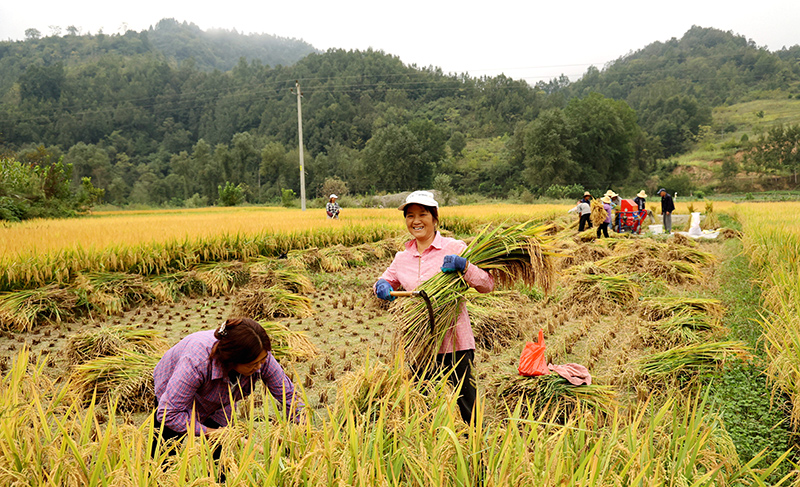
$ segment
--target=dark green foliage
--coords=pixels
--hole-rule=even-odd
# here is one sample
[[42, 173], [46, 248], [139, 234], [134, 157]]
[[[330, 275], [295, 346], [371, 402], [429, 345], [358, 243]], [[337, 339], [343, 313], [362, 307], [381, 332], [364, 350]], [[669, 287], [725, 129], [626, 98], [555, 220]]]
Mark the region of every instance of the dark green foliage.
[[244, 189], [241, 184], [235, 185], [229, 181], [226, 181], [224, 188], [221, 184], [218, 188], [219, 204], [223, 206], [235, 206], [243, 202], [244, 202]]

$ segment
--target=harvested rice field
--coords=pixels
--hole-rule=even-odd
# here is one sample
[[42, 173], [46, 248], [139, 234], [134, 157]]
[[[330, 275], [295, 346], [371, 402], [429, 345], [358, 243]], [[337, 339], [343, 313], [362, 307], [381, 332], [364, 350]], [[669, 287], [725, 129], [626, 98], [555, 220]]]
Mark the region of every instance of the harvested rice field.
[[[447, 382], [415, 383], [403, 366], [401, 323], [412, 311], [403, 297], [390, 304], [373, 297], [371, 288], [406, 238], [400, 233], [325, 246], [298, 246], [278, 255], [244, 255], [239, 259], [188, 264], [168, 272], [147, 274], [86, 272], [65, 284], [7, 293], [0, 298], [0, 369], [5, 376], [2, 407], [27, 411], [18, 418], [0, 419], [0, 481], [5, 485], [28, 477], [31, 485], [102, 485], [101, 477], [114, 484], [163, 485], [211, 483], [219, 466], [209, 457], [206, 440], [190, 442], [166, 469], [146, 456], [153, 401], [151, 371], [161, 353], [189, 333], [215, 328], [228, 317], [249, 316], [263, 323], [273, 340], [274, 353], [304, 396], [310, 414], [300, 426], [281, 419], [263, 388], [241, 404], [238, 419], [221, 440], [230, 485], [511, 485], [527, 479], [541, 485], [636, 485], [675, 484], [758, 485], [799, 480], [780, 447], [748, 457], [740, 455], [705, 387], [733, 364], [751, 363], [757, 350], [731, 333], [724, 264], [742, 249], [735, 232], [725, 232], [719, 239], [696, 242], [685, 237], [613, 235], [600, 241], [577, 233], [576, 224], [562, 216], [543, 218], [548, 228], [535, 234], [546, 258], [535, 278], [504, 279], [492, 294], [465, 293], [477, 343], [474, 368], [479, 394], [477, 422], [469, 427], [461, 421]], [[516, 371], [524, 345], [542, 329], [548, 363], [585, 365], [592, 377], [591, 386], [572, 386], [557, 375], [523, 379]], [[459, 221], [442, 232], [472, 242], [485, 222]], [[43, 422], [63, 425], [44, 434], [32, 426]], [[6, 393], [14, 387], [19, 401], [43, 405], [29, 410]], [[54, 464], [72, 465], [51, 472]]]

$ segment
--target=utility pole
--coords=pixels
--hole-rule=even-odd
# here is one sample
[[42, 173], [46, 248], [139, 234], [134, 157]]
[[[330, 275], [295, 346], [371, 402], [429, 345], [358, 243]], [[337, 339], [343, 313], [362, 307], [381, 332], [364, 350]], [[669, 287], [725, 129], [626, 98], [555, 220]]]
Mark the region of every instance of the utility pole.
[[306, 211], [305, 183], [304, 172], [303, 132], [302, 129], [302, 122], [301, 99], [302, 96], [299, 85], [299, 80], [296, 80], [295, 91], [297, 95], [298, 126], [299, 154], [300, 180], [301, 202], [301, 207], [302, 211]]

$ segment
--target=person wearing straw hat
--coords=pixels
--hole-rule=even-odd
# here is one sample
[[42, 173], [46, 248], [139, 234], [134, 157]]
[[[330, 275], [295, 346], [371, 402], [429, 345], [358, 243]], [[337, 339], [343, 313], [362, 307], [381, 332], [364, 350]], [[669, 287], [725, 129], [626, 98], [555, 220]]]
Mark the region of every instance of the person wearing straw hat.
[[662, 188], [657, 192], [661, 197], [662, 221], [663, 219], [664, 230], [666, 234], [671, 234], [671, 228], [672, 214], [675, 208], [673, 200], [671, 196], [667, 193], [666, 189]]
[[611, 199], [607, 194], [601, 198], [601, 202], [603, 203], [603, 207], [607, 215], [605, 221], [598, 226], [596, 234], [597, 238], [601, 238], [601, 231], [605, 237], [605, 238], [609, 238], [608, 227], [611, 222], [612, 218], [611, 216], [612, 212]]
[[[581, 200], [578, 204], [581, 209], [575, 210], [580, 212], [579, 228], [579, 232], [583, 232], [585, 228], [592, 228], [591, 213], [591, 208], [590, 204], [592, 197], [590, 192], [585, 191], [583, 196]], [[587, 213], [586, 208], [590, 208]], [[586, 206], [582, 206], [583, 203]]]
[[340, 210], [340, 207], [336, 201], [339, 197], [335, 194], [330, 194], [329, 201], [326, 205], [326, 209], [327, 217], [333, 219], [338, 219], [339, 214]]
[[[212, 434], [216, 430], [227, 426], [232, 415], [235, 402], [249, 395], [259, 380], [263, 382], [276, 401], [283, 406], [285, 414], [297, 422], [304, 405], [293, 384], [272, 354], [270, 338], [260, 324], [249, 318], [230, 318], [214, 330], [199, 331], [188, 335], [167, 351], [159, 361], [154, 370], [155, 394], [158, 402], [154, 419], [154, 440], [151, 454], [156, 458], [159, 443], [190, 434], [198, 436]], [[220, 451], [219, 445], [212, 455], [219, 459]], [[170, 455], [176, 452], [171, 448]]]
[[638, 211], [641, 211], [645, 209], [646, 203], [647, 193], [643, 190], [642, 190], [638, 193], [637, 194], [635, 199], [634, 197], [634, 203], [638, 204], [637, 205]]
[[614, 227], [615, 231], [619, 232], [619, 220], [620, 218], [619, 209], [621, 205], [621, 201], [618, 194], [612, 190], [608, 189], [604, 196], [610, 197], [610, 202], [613, 214], [614, 214]]
[[[408, 195], [403, 204], [398, 209], [403, 211], [408, 231], [413, 238], [405, 243], [405, 249], [397, 253], [390, 265], [377, 281], [373, 289], [378, 298], [389, 301], [396, 299], [390, 293], [401, 288], [412, 291], [439, 272], [459, 272], [467, 284], [483, 294], [494, 290], [494, 280], [488, 272], [473, 265], [460, 255], [467, 247], [465, 242], [440, 235], [436, 227], [438, 223], [438, 203], [430, 191], [415, 191]], [[437, 354], [435, 364], [443, 370], [452, 370], [448, 378], [458, 389], [458, 405], [463, 421], [470, 423], [477, 393], [472, 371], [472, 365], [474, 358], [475, 340], [465, 302], [461, 302], [459, 314], [453, 327], [447, 331]]]

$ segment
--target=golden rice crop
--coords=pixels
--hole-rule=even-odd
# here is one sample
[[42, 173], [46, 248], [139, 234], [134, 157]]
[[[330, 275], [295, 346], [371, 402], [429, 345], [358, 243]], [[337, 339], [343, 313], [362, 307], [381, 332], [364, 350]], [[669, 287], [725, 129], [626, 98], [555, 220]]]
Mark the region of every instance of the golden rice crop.
[[473, 290], [465, 292], [466, 304], [477, 347], [491, 351], [496, 347], [504, 347], [524, 337], [526, 330], [532, 327], [530, 316], [526, 309], [529, 299], [516, 291], [496, 291], [485, 295]]
[[77, 292], [81, 297], [82, 302], [92, 311], [97, 311], [103, 314], [120, 314], [136, 304], [153, 301], [155, 296], [151, 288], [141, 275], [109, 272], [94, 272], [79, 275], [75, 281], [75, 287]]
[[203, 283], [210, 295], [216, 296], [230, 293], [234, 287], [239, 286], [245, 283], [249, 280], [249, 270], [247, 266], [241, 262], [235, 261], [230, 262], [214, 262], [199, 264], [194, 268], [196, 279]]
[[155, 405], [155, 395], [153, 379], [153, 371], [160, 358], [151, 354], [132, 351], [124, 351], [120, 354], [96, 358], [76, 365], [71, 376], [70, 382], [89, 399], [96, 393], [99, 403], [116, 404], [119, 409], [123, 411], [142, 412], [152, 410]]
[[590, 204], [591, 212], [590, 218], [592, 223], [595, 227], [598, 227], [605, 222], [608, 216], [608, 213], [604, 207], [603, 203], [597, 199], [592, 199]]
[[725, 309], [720, 300], [712, 298], [704, 298], [681, 296], [660, 296], [658, 297], [649, 297], [643, 298], [640, 304], [642, 317], [649, 320], [659, 320], [671, 317], [677, 314], [687, 313], [694, 314], [706, 314], [718, 320], [724, 315]]

